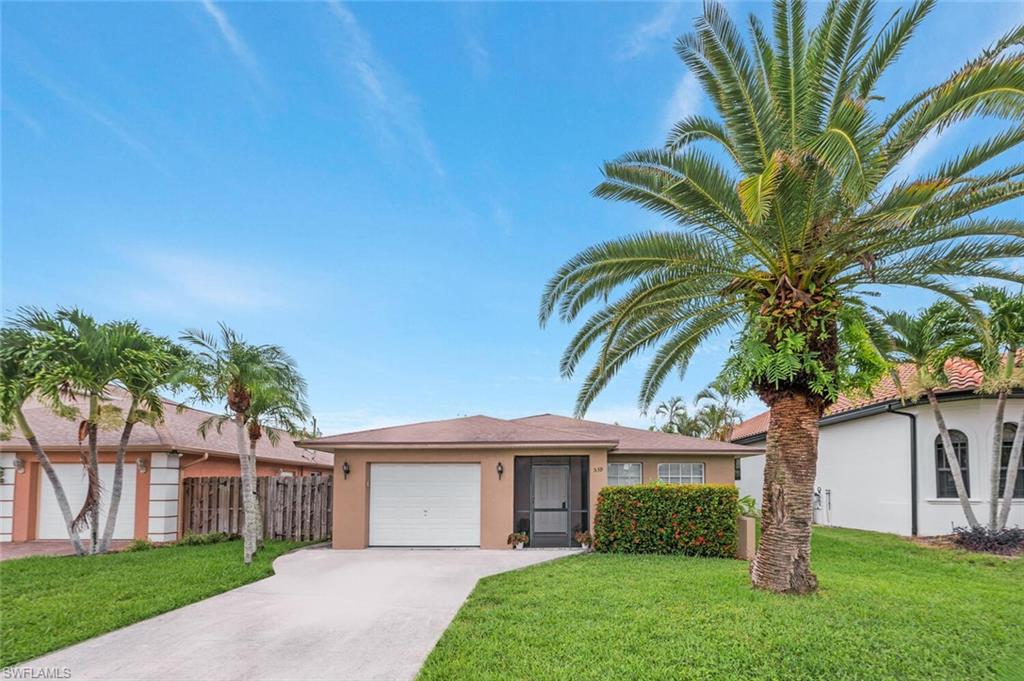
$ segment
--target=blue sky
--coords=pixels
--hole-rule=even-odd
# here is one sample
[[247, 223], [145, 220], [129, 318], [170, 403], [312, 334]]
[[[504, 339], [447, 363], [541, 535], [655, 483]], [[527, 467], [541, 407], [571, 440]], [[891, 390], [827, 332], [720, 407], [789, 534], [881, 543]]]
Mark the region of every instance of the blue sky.
[[[481, 412], [506, 418], [541, 412], [571, 413], [578, 384], [558, 377], [558, 358], [573, 329], [559, 324], [539, 329], [536, 319], [541, 286], [557, 267], [587, 244], [664, 225], [655, 215], [590, 197], [602, 161], [662, 141], [672, 121], [709, 108], [670, 46], [700, 10], [695, 4], [315, 4], [217, 3], [2, 4], [2, 305], [7, 314], [20, 305], [78, 305], [102, 318], [134, 317], [161, 334], [226, 322], [254, 341], [280, 343], [294, 355], [310, 384], [310, 400], [326, 433]], [[941, 2], [881, 89], [895, 100], [934, 83], [1024, 18], [1022, 5], [1010, 2]], [[593, 418], [644, 426], [635, 402], [644, 365], [637, 362], [621, 373], [589, 412]], [[698, 353], [685, 380], [670, 383], [662, 394], [690, 397], [717, 374], [729, 342], [722, 337]], [[908, 174], [935, 164], [983, 130], [954, 128], [923, 146], [904, 166]], [[884, 301], [893, 307], [920, 305], [922, 295], [903, 292]], [[732, 3], [731, 12], [767, 14], [767, 3]], [[897, 6], [881, 4], [879, 17]]]

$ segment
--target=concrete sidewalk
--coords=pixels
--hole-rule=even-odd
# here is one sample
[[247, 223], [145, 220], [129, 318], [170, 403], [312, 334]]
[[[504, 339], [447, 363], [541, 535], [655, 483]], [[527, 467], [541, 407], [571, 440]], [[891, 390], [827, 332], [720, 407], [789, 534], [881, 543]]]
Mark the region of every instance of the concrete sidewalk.
[[73, 681], [85, 679], [121, 680], [326, 680], [355, 681], [412, 679], [479, 578], [572, 554], [574, 550], [530, 550], [522, 551], [373, 549], [349, 552], [318, 547], [293, 553], [277, 559], [274, 576], [17, 666], [39, 668], [68, 667]]

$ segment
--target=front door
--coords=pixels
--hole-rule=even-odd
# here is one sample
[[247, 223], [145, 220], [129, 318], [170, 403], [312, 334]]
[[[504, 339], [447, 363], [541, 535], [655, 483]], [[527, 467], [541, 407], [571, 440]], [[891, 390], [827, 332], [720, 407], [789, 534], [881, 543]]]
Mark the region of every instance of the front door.
[[569, 493], [570, 465], [540, 465], [532, 465], [531, 546], [567, 546], [570, 542]]

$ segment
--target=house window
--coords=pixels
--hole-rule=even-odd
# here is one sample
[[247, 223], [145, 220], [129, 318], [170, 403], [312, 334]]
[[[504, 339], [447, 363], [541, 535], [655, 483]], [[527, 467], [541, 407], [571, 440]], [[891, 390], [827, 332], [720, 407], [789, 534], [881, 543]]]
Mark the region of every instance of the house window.
[[[937, 498], [957, 498], [957, 492], [949, 464], [944, 451], [941, 434], [935, 439], [936, 464]], [[966, 492], [970, 497], [970, 486], [968, 466], [969, 457], [967, 436], [959, 430], [949, 430], [955, 456], [958, 460]]]
[[608, 468], [608, 486], [637, 485], [642, 484], [642, 463], [609, 463]]
[[741, 480], [742, 471], [741, 468], [741, 459], [738, 457], [734, 459], [734, 480], [738, 481]]
[[704, 483], [704, 463], [658, 463], [658, 476], [661, 481], [667, 483]]
[[[1001, 448], [1001, 463], [999, 485], [999, 495], [1001, 496], [1005, 487], [1011, 450], [1014, 438], [1017, 430], [1017, 425], [1010, 423], [1006, 423], [1003, 427], [1002, 443]], [[1024, 498], [1024, 457], [1022, 457], [1018, 466], [1013, 492], [1013, 498]]]

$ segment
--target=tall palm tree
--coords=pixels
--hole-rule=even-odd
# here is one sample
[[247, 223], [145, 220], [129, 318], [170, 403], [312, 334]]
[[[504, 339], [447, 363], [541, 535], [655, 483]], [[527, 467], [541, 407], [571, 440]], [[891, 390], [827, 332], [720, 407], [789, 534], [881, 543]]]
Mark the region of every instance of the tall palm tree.
[[[24, 413], [24, 405], [35, 393], [40, 383], [47, 382], [46, 348], [40, 343], [37, 335], [24, 328], [5, 326], [0, 329], [0, 424], [6, 432], [16, 427], [27, 441], [53, 489], [56, 500], [65, 522], [69, 538], [76, 555], [84, 555], [85, 551], [75, 525], [75, 517], [62, 484], [49, 458], [34, 432]], [[73, 412], [60, 401], [57, 410], [63, 417], [71, 418]]]
[[198, 376], [195, 382], [197, 396], [201, 401], [222, 400], [226, 408], [225, 414], [212, 417], [201, 424], [199, 432], [204, 436], [212, 426], [220, 429], [228, 419], [236, 425], [242, 484], [244, 523], [243, 527], [244, 561], [249, 565], [261, 539], [262, 526], [256, 482], [256, 442], [265, 432], [273, 445], [280, 437], [274, 428], [279, 427], [290, 431], [297, 430], [310, 411], [306, 403], [306, 385], [291, 357], [277, 345], [256, 345], [249, 343], [226, 325], [221, 324], [219, 335], [208, 334], [200, 330], [187, 330], [181, 337], [195, 348]]
[[1020, 352], [1024, 347], [1024, 291], [1013, 294], [1006, 290], [991, 286], [979, 286], [972, 290], [973, 296], [987, 308], [986, 316], [988, 336], [981, 365], [985, 372], [982, 391], [996, 396], [996, 403], [990, 483], [990, 501], [988, 526], [991, 531], [997, 531], [1005, 527], [1010, 509], [1016, 477], [1015, 473], [1020, 465], [1022, 446], [1024, 442], [1024, 412], [1017, 421], [1017, 428], [1010, 452], [1005, 485], [1000, 489], [1005, 410], [1008, 397], [1013, 390], [1024, 387], [1024, 368]]
[[[684, 370], [699, 345], [728, 328], [739, 330], [729, 364], [741, 388], [753, 389], [769, 407], [761, 542], [751, 567], [753, 585], [779, 592], [808, 593], [818, 586], [810, 565], [811, 499], [816, 467], [819, 417], [844, 389], [869, 386], [885, 369], [868, 339], [865, 287], [903, 286], [929, 290], [966, 303], [967, 297], [956, 285], [956, 277], [986, 277], [1021, 282], [1024, 276], [1011, 271], [1002, 259], [1024, 255], [1024, 222], [976, 217], [979, 211], [1024, 195], [1024, 165], [979, 172], [980, 166], [1024, 141], [1024, 57], [1014, 49], [1024, 42], [1022, 26], [943, 80], [882, 112], [876, 86], [935, 2], [924, 0], [892, 13], [881, 29], [873, 32], [871, 0], [832, 0], [817, 27], [807, 32], [803, 0], [774, 0], [772, 33], [755, 17], [748, 18], [748, 42], [720, 4], [707, 2], [693, 32], [678, 39], [675, 50], [698, 80], [718, 116], [690, 116], [675, 125], [665, 148], [636, 151], [606, 164], [596, 196], [639, 204], [670, 219], [678, 229], [629, 236], [588, 248], [568, 261], [550, 280], [541, 299], [540, 323], [556, 315], [568, 323], [597, 303], [562, 355], [561, 372], [570, 377], [591, 348], [598, 355], [580, 390], [575, 411], [581, 415], [622, 366], [645, 350], [655, 349], [641, 387], [640, 405], [651, 404], [668, 374]], [[898, 167], [924, 140], [956, 122], [983, 115], [1012, 120], [1014, 125], [924, 176], [902, 180]]]
[[961, 466], [942, 412], [936, 390], [947, 385], [948, 381], [945, 371], [946, 361], [954, 357], [977, 358], [979, 349], [975, 327], [964, 312], [947, 301], [940, 301], [916, 315], [902, 311], [886, 313], [882, 321], [888, 332], [887, 347], [883, 346], [887, 357], [894, 363], [905, 363], [913, 366], [914, 374], [910, 382], [902, 381], [899, 386], [905, 399], [916, 399], [923, 394], [929, 402], [939, 431], [943, 449], [961, 506], [968, 524], [973, 528], [981, 527], [972, 508], [961, 470]]

